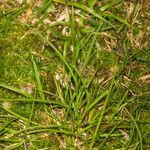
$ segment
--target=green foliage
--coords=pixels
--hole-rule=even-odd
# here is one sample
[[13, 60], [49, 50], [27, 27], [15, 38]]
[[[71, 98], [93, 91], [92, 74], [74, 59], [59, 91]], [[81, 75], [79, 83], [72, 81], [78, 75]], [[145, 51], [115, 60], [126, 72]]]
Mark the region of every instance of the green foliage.
[[[76, 2], [63, 0], [45, 0], [41, 1], [3, 1], [0, 7], [1, 14], [0, 17], [0, 93], [0, 149], [27, 149], [31, 150], [38, 149], [120, 149], [147, 149], [149, 146], [149, 123], [149, 92], [150, 88], [149, 81], [149, 66], [150, 62], [148, 30], [148, 20], [141, 17], [145, 16], [145, 10], [148, 10], [145, 3], [135, 2], [127, 2], [122, 0], [112, 1], [103, 0], [105, 1], [90, 0], [86, 1], [78, 0]], [[131, 14], [127, 9], [130, 8]]]

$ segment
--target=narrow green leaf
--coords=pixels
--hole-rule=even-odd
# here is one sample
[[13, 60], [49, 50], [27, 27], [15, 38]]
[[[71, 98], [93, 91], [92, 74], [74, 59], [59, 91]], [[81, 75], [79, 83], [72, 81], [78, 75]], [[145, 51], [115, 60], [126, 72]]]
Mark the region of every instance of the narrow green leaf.
[[125, 108], [126, 111], [132, 120], [135, 126], [139, 137], [140, 149], [141, 150], [143, 149], [143, 145], [141, 133], [139, 128], [135, 120], [127, 109]]
[[[109, 17], [115, 19], [128, 26], [131, 26], [127, 23], [128, 22], [124, 20], [117, 16], [113, 14], [103, 14], [101, 15], [94, 11], [93, 9], [78, 3], [74, 2], [67, 2], [68, 7], [69, 6], [74, 6], [75, 7], [83, 10], [86, 11], [91, 14], [95, 17], [106, 23], [114, 28], [115, 28], [115, 26], [104, 18], [101, 16]], [[65, 2], [61, 0], [54, 0], [52, 1], [57, 2], [62, 4], [66, 4], [66, 2]]]
[[[18, 118], [24, 121], [28, 122], [28, 119], [23, 117], [23, 116], [20, 115], [9, 109], [4, 108], [1, 106], [0, 105], [0, 109], [2, 109], [9, 113], [10, 114], [17, 117]], [[32, 121], [31, 123], [35, 125], [37, 125], [37, 123]]]
[[83, 114], [81, 118], [82, 118], [81, 121], [82, 121], [85, 116], [89, 111], [95, 107], [95, 105], [97, 105], [98, 104], [101, 99], [102, 101], [102, 97], [103, 98], [108, 94], [108, 90], [106, 90], [106, 91], [101, 94], [101, 95], [96, 98], [92, 104], [89, 105], [91, 106], [87, 106], [87, 107]]
[[32, 98], [32, 97], [28, 92], [20, 90], [20, 89], [14, 87], [1, 83], [0, 82], [0, 87], [1, 87], [14, 92], [22, 95], [28, 98]]
[[40, 33], [34, 30], [35, 33], [42, 39], [50, 46], [51, 46], [51, 48], [55, 51], [58, 56], [63, 62], [66, 66], [70, 72], [72, 76], [73, 80], [74, 78], [75, 84], [76, 82], [76, 78], [71, 67], [68, 62], [67, 62], [65, 58], [53, 44], [48, 40]]
[[112, 87], [114, 83], [114, 80], [112, 80], [112, 82], [108, 91], [107, 92], [107, 96], [104, 103], [101, 114], [100, 115], [96, 128], [96, 129], [93, 136], [90, 146], [89, 150], [92, 150], [94, 144], [96, 140], [97, 134], [99, 130], [99, 128], [101, 124], [101, 122], [105, 113], [106, 107], [110, 98], [110, 94], [112, 90]]
[[98, 0], [89, 0], [88, 3], [91, 8], [95, 5]]
[[44, 101], [45, 97], [43, 91], [42, 85], [41, 82], [39, 73], [36, 63], [33, 58], [32, 56], [32, 58], [33, 66], [34, 70], [37, 83], [39, 94], [42, 100], [43, 99]]

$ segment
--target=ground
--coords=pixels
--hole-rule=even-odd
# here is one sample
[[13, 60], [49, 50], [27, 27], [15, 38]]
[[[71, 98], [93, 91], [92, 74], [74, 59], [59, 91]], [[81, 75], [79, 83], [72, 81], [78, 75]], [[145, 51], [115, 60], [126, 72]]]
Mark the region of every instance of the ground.
[[0, 149], [8, 150], [15, 149], [36, 150], [34, 149], [47, 150], [70, 150], [74, 149], [85, 150], [122, 150], [129, 149], [150, 150], [150, 144], [150, 87], [150, 14], [149, 12], [150, 4], [149, 0], [104, 0], [100, 1], [96, 0], [34, 0], [0, 0], [0, 110]]

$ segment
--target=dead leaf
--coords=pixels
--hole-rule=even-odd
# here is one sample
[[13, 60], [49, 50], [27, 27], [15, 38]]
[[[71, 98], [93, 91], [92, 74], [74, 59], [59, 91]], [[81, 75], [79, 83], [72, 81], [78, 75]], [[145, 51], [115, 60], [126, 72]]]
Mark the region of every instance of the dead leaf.
[[126, 132], [121, 129], [119, 129], [119, 130], [123, 136], [126, 141], [129, 141], [129, 137], [130, 138], [128, 134], [126, 133], [128, 132]]
[[137, 80], [141, 80], [144, 81], [148, 79], [150, 79], [150, 74], [145, 75], [138, 78], [140, 79]]

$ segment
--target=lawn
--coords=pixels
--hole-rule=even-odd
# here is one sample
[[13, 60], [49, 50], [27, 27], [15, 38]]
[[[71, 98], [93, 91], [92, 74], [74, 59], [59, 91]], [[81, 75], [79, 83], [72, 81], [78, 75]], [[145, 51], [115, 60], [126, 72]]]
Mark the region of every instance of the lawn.
[[0, 149], [4, 150], [105, 150], [150, 150], [150, 47], [150, 0], [144, 0], [59, 0], [0, 0]]

